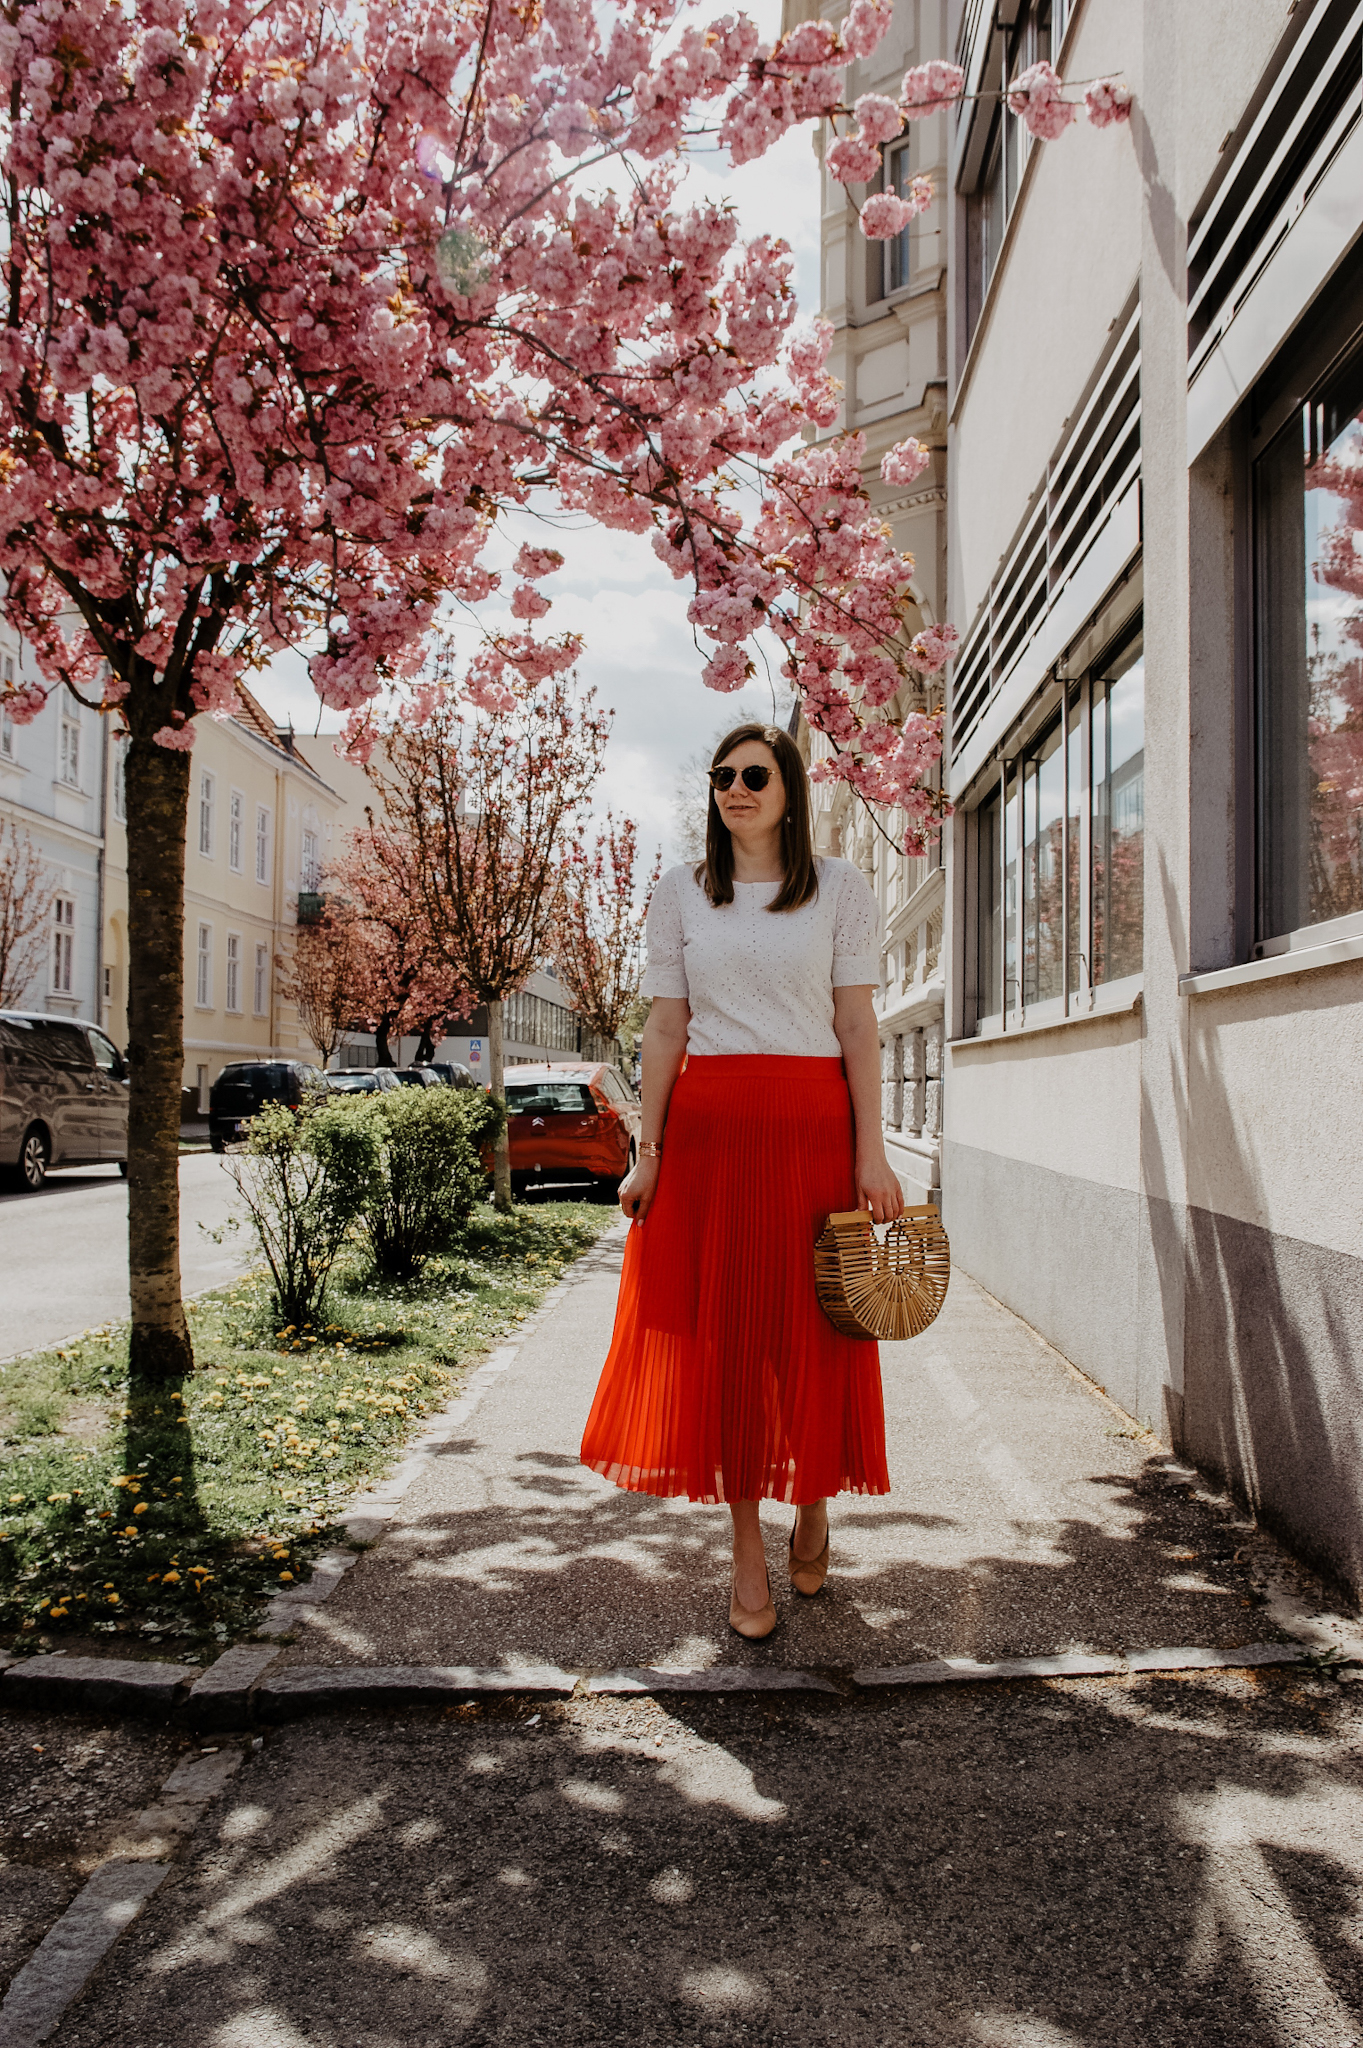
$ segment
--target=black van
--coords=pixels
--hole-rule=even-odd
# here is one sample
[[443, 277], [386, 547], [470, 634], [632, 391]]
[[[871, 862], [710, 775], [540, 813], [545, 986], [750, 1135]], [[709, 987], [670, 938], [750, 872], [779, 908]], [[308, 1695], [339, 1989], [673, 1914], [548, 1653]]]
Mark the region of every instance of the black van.
[[0, 1013], [0, 1177], [21, 1191], [38, 1192], [51, 1168], [114, 1162], [127, 1172], [128, 1070], [124, 1058], [101, 1029], [85, 1021], [3, 1009]]
[[221, 1154], [227, 1144], [245, 1137], [250, 1121], [265, 1103], [282, 1103], [296, 1108], [328, 1091], [328, 1081], [319, 1068], [302, 1062], [284, 1061], [250, 1061], [226, 1065], [210, 1088], [209, 1124], [211, 1150]]

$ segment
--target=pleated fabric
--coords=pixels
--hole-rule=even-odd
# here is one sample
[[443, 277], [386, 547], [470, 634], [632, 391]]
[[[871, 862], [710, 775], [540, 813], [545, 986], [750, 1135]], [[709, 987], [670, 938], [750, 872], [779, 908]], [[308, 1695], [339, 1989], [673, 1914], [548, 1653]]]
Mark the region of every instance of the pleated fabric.
[[813, 1246], [828, 1212], [856, 1207], [853, 1115], [841, 1059], [753, 1056], [691, 1058], [673, 1088], [657, 1194], [646, 1223], [628, 1232], [612, 1342], [583, 1438], [581, 1462], [626, 1490], [710, 1502], [765, 1498], [802, 1503], [841, 1492], [888, 1493], [878, 1345], [841, 1336], [819, 1308], [813, 1278]]

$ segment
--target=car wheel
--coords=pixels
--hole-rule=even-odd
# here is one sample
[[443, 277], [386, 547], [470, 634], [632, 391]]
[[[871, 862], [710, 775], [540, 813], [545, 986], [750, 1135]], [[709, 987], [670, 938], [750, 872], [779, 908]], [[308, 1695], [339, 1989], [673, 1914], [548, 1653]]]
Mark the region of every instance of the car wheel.
[[18, 1178], [23, 1188], [30, 1192], [37, 1192], [42, 1189], [49, 1169], [51, 1158], [50, 1141], [41, 1126], [34, 1125], [26, 1132], [21, 1146], [18, 1167]]
[[210, 1148], [212, 1153], [221, 1155], [225, 1153], [226, 1147], [225, 1142], [222, 1138], [214, 1136], [210, 1138]]

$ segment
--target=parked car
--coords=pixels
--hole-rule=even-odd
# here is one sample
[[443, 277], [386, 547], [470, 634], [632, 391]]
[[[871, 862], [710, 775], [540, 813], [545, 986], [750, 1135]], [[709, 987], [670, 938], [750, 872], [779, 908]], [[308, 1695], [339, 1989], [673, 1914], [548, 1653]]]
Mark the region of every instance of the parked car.
[[222, 1153], [227, 1143], [246, 1137], [250, 1121], [266, 1103], [282, 1103], [295, 1108], [328, 1092], [329, 1077], [316, 1067], [302, 1061], [247, 1061], [227, 1064], [211, 1086], [209, 1117], [211, 1150]]
[[128, 1070], [124, 1057], [98, 1027], [83, 1020], [68, 1020], [35, 1013], [0, 1010], [0, 1174], [19, 1190], [39, 1191], [50, 1168], [115, 1162], [127, 1176]]
[[445, 1084], [458, 1088], [476, 1088], [479, 1084], [468, 1067], [454, 1062], [421, 1062], [421, 1070], [437, 1075]]
[[347, 1095], [356, 1095], [396, 1090], [401, 1084], [391, 1067], [330, 1072], [326, 1076], [329, 1092]]
[[443, 1077], [430, 1067], [413, 1066], [394, 1070], [398, 1083], [412, 1087], [441, 1087], [447, 1085]]
[[641, 1107], [623, 1077], [610, 1064], [586, 1062], [514, 1067], [507, 1072], [505, 1082], [513, 1191], [522, 1192], [538, 1187], [588, 1190], [613, 1199], [636, 1158], [642, 1119]]

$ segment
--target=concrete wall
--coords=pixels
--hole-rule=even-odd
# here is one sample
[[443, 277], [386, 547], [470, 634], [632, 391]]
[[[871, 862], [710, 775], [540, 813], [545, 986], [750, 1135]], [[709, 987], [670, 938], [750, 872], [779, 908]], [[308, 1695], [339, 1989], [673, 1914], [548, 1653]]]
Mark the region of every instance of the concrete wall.
[[[1309, 1557], [1363, 1587], [1363, 1207], [1363, 959], [1262, 979], [1249, 961], [1253, 818], [1236, 772], [1246, 744], [1247, 554], [1233, 424], [1189, 464], [1187, 257], [1189, 223], [1294, 19], [1288, 0], [1087, 0], [1063, 59], [1068, 77], [1121, 68], [1139, 95], [1129, 131], [1070, 134], [1043, 148], [1024, 189], [980, 332], [952, 400], [951, 615], [967, 625], [1105, 343], [1108, 326], [1138, 276], [1141, 300], [1145, 679], [1145, 914], [1141, 1009], [1128, 1016], [948, 1049], [943, 1210], [957, 1259], [1143, 1420], [1230, 1483]], [[950, 882], [949, 1031], [963, 1030], [964, 885], [957, 861]], [[1180, 978], [1234, 968], [1235, 984], [1195, 993]]]

